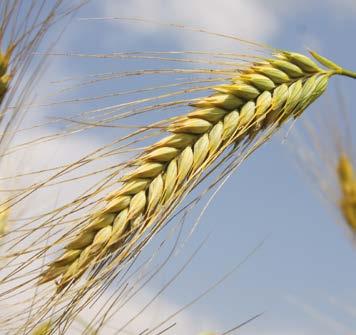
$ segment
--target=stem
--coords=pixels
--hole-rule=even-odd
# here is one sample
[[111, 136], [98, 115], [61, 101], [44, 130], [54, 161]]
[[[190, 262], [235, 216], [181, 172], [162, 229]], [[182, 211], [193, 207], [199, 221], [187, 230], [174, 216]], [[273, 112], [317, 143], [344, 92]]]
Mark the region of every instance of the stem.
[[356, 79], [356, 72], [350, 71], [351, 70], [341, 69], [339, 73], [338, 71], [338, 74], [346, 76], [352, 78]]

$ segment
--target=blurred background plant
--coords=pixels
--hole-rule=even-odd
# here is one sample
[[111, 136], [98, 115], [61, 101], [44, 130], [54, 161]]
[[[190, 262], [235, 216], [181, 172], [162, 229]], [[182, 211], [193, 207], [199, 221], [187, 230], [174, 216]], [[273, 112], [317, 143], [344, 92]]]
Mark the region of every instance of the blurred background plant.
[[311, 184], [328, 207], [328, 212], [332, 218], [339, 223], [346, 229], [352, 240], [355, 238], [356, 226], [356, 186], [354, 141], [352, 127], [352, 116], [349, 111], [347, 99], [342, 93], [338, 92], [338, 96], [326, 105], [307, 122], [303, 123], [296, 133], [295, 140], [292, 147], [293, 151], [297, 152], [299, 161], [299, 165], [301, 169], [306, 175]]

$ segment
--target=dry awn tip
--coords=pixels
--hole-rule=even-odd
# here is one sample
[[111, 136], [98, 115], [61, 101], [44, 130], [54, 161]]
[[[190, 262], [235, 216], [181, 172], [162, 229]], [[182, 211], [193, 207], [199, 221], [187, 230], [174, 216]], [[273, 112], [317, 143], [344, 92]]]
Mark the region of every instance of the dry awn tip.
[[51, 263], [41, 276], [40, 284], [56, 280], [59, 291], [80, 278], [85, 271], [104, 260], [114, 262], [117, 266], [129, 259], [142, 248], [147, 239], [147, 234], [154, 234], [167, 220], [168, 216], [190, 190], [196, 185], [203, 173], [217, 161], [229, 147], [233, 150], [251, 148], [251, 144], [260, 136], [257, 147], [267, 140], [271, 134], [287, 121], [299, 117], [308, 106], [324, 93], [331, 77], [335, 75], [340, 75], [356, 78], [356, 73], [346, 70], [314, 52], [310, 52], [314, 59], [298, 53], [282, 51], [278, 51], [269, 58], [260, 59], [236, 70], [231, 76], [229, 83], [214, 87], [211, 95], [191, 103], [191, 111], [187, 114], [167, 121], [165, 129], [168, 136], [151, 145], [146, 147], [140, 155], [129, 162], [129, 166], [134, 168], [119, 181], [123, 184], [106, 197], [106, 205], [101, 209], [93, 212], [81, 232], [66, 246], [62, 256]]

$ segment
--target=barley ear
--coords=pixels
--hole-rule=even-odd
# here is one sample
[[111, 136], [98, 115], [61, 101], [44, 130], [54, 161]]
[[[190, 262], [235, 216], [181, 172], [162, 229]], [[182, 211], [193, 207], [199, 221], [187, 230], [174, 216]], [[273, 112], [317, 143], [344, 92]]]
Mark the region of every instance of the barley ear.
[[268, 132], [272, 133], [289, 120], [297, 118], [325, 91], [332, 76], [337, 75], [356, 76], [353, 72], [345, 70], [313, 52], [313, 59], [295, 52], [280, 51], [270, 59], [265, 59], [233, 72], [229, 83], [216, 86], [212, 91], [211, 95], [194, 100], [190, 105], [192, 110], [183, 115], [167, 120], [166, 137], [147, 147], [136, 157], [127, 164], [135, 168], [124, 175], [119, 181], [121, 185], [105, 198], [106, 204], [100, 209], [87, 216], [87, 224], [65, 248], [65, 253], [50, 265], [42, 276], [41, 283], [59, 277], [58, 291], [79, 278], [87, 269], [92, 268], [100, 261], [115, 251], [115, 263], [119, 265], [140, 251], [145, 242], [141, 243], [149, 234], [157, 232], [173, 209], [182, 201], [185, 191], [197, 184], [199, 179], [230, 146], [247, 152], [251, 149], [250, 145], [257, 135], [261, 136], [261, 144], [269, 139]]

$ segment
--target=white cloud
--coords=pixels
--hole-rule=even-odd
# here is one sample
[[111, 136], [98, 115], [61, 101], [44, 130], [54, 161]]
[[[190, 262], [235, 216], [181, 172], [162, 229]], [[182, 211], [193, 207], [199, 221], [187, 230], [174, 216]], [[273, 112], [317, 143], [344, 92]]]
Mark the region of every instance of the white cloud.
[[[171, 315], [177, 312], [181, 306], [161, 297], [131, 323], [125, 327], [125, 331], [119, 333], [138, 334], [147, 329], [151, 329], [156, 327], [164, 320]], [[171, 330], [164, 333], [168, 335], [179, 334], [198, 334], [205, 329], [215, 329], [219, 328], [215, 322], [206, 316], [191, 313], [187, 310], [180, 313], [165, 324], [152, 333], [155, 334], [175, 323], [176, 324]], [[128, 303], [124, 308], [117, 312], [101, 331], [102, 334], [115, 334], [115, 331], [119, 330], [123, 325], [140, 311], [145, 304], [155, 295], [155, 292], [146, 289], [141, 291], [138, 298]], [[91, 320], [101, 309], [102, 304], [105, 304], [105, 301], [108, 296], [108, 292], [106, 292], [103, 298], [97, 302], [93, 308], [85, 310], [81, 315], [83, 319]]]
[[[268, 4], [263, 4], [253, 0], [249, 1], [237, 0], [222, 0], [218, 1], [197, 0], [193, 1], [187, 0], [154, 0], [150, 1], [142, 0], [133, 0], [129, 2], [120, 2], [113, 0], [109, 0], [104, 3], [103, 16], [112, 17], [139, 17], [156, 20], [160, 22], [171, 23], [178, 23], [201, 28], [214, 32], [229, 34], [249, 39], [255, 41], [264, 41], [270, 37], [276, 32], [278, 25], [273, 13], [269, 8]], [[231, 40], [225, 40], [221, 38], [210, 38], [206, 35], [197, 33], [189, 33], [180, 34], [177, 42], [186, 48], [190, 48], [197, 49], [206, 48], [218, 50], [222, 47], [233, 46], [238, 48], [238, 44]], [[148, 24], [137, 24], [136, 27], [142, 33], [148, 34], [154, 32], [156, 33], [162, 30], [167, 30], [167, 27], [147, 25]]]
[[[301, 0], [297, 1], [293, 0], [269, 0], [269, 5], [277, 11], [284, 14], [287, 18], [292, 15], [294, 16], [301, 12], [308, 12], [316, 10], [321, 8], [326, 9], [335, 14], [335, 11], [343, 14], [352, 16], [356, 9], [356, 2], [353, 0]], [[260, 0], [261, 3], [265, 1]], [[284, 19], [281, 16], [280, 19]]]

